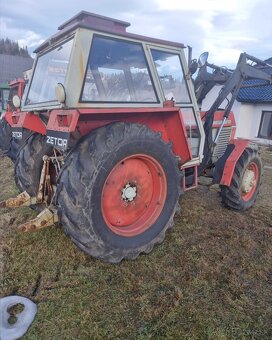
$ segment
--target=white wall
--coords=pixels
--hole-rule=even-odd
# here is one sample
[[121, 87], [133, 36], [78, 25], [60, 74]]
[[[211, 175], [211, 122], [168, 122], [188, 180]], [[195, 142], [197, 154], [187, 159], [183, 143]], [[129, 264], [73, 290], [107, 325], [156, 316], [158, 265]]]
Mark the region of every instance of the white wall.
[[260, 127], [261, 112], [258, 114], [254, 105], [247, 104], [237, 103], [239, 105], [237, 105], [233, 108], [235, 116], [237, 129], [236, 132], [236, 136], [238, 137], [250, 139], [257, 137], [258, 133], [259, 125]]

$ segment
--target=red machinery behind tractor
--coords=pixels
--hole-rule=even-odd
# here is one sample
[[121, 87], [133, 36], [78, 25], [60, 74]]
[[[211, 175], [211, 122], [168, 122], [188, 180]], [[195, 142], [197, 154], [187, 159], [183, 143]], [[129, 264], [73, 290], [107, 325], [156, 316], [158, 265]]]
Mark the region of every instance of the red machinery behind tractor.
[[[250, 145], [250, 140], [235, 139], [235, 121], [230, 109], [245, 79], [258, 78], [271, 82], [272, 78], [261, 69], [267, 63], [243, 53], [234, 71], [229, 70], [207, 63], [207, 54], [203, 54], [198, 62], [185, 59], [183, 44], [135, 35], [126, 31], [129, 23], [85, 12], [81, 12], [59, 27], [59, 31], [39, 47], [28, 89], [19, 111], [15, 111], [6, 115], [16, 137], [23, 137], [26, 128], [33, 132], [18, 153], [15, 168], [16, 183], [22, 193], [17, 197], [0, 203], [2, 207], [29, 205], [41, 210], [37, 218], [20, 226], [21, 231], [37, 230], [59, 221], [67, 234], [80, 249], [93, 256], [109, 262], [118, 262], [124, 259], [135, 259], [141, 252], [149, 253], [154, 245], [163, 241], [166, 230], [173, 225], [173, 219], [178, 207], [181, 192], [196, 188], [199, 175], [212, 176], [214, 183], [220, 184], [222, 200], [227, 207], [239, 210], [245, 210], [253, 205], [258, 194], [262, 175], [262, 165], [256, 148]], [[204, 97], [209, 86], [217, 82], [225, 85], [208, 112], [199, 112], [197, 99]], [[226, 110], [219, 110], [220, 105], [229, 96]], [[19, 97], [14, 97], [14, 103], [20, 108]], [[192, 75], [198, 68], [199, 73], [193, 82]], [[213, 72], [209, 73], [207, 68], [212, 68]]]
[[[0, 148], [4, 154], [11, 158], [14, 163], [16, 158], [20, 145], [22, 145], [24, 140], [22, 138], [18, 138], [17, 134], [12, 132], [11, 125], [12, 125], [11, 116], [13, 112], [20, 111], [20, 109], [15, 107], [13, 103], [13, 98], [16, 94], [20, 100], [23, 96], [24, 91], [26, 82], [24, 78], [20, 78], [14, 80], [9, 83], [9, 94], [7, 104], [7, 110], [1, 115], [0, 120]], [[24, 134], [24, 139], [26, 139], [30, 132], [26, 130]], [[13, 137], [13, 133], [16, 136]]]

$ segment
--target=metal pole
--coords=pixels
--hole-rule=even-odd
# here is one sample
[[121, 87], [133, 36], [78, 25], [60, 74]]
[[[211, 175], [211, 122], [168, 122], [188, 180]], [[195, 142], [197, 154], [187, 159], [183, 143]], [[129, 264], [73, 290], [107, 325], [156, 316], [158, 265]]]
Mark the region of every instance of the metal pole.
[[216, 145], [220, 134], [222, 130], [224, 125], [227, 118], [228, 117], [224, 117], [217, 133], [216, 137], [214, 141], [214, 145]]

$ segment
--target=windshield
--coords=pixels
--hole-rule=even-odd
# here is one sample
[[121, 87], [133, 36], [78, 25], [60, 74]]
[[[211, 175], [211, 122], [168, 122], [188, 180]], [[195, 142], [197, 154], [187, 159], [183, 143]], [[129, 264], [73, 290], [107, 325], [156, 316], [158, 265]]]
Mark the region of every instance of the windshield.
[[58, 46], [52, 50], [45, 54], [39, 57], [37, 62], [32, 80], [26, 101], [26, 105], [56, 101], [55, 92], [55, 87], [58, 82], [64, 84], [70, 57], [73, 42], [73, 38], [63, 44]]

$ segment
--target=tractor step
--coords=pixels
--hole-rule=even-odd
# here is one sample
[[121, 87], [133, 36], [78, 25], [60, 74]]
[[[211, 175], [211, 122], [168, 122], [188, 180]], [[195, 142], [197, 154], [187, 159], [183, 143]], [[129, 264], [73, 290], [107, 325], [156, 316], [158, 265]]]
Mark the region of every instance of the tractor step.
[[21, 193], [17, 196], [18, 197], [8, 199], [0, 202], [0, 208], [14, 208], [24, 206], [29, 206], [37, 203], [37, 199], [36, 197], [32, 197], [25, 191]]
[[[196, 165], [194, 166], [182, 167], [181, 169], [183, 172], [182, 184], [182, 188], [183, 192], [191, 190], [196, 189], [198, 185], [198, 166]], [[186, 177], [186, 169], [188, 169], [192, 170], [192, 175], [191, 173], [190, 178]]]
[[43, 228], [48, 227], [58, 222], [58, 216], [56, 210], [47, 208], [45, 208], [37, 217], [23, 224], [18, 227], [18, 230], [22, 232], [31, 232], [39, 230]]

